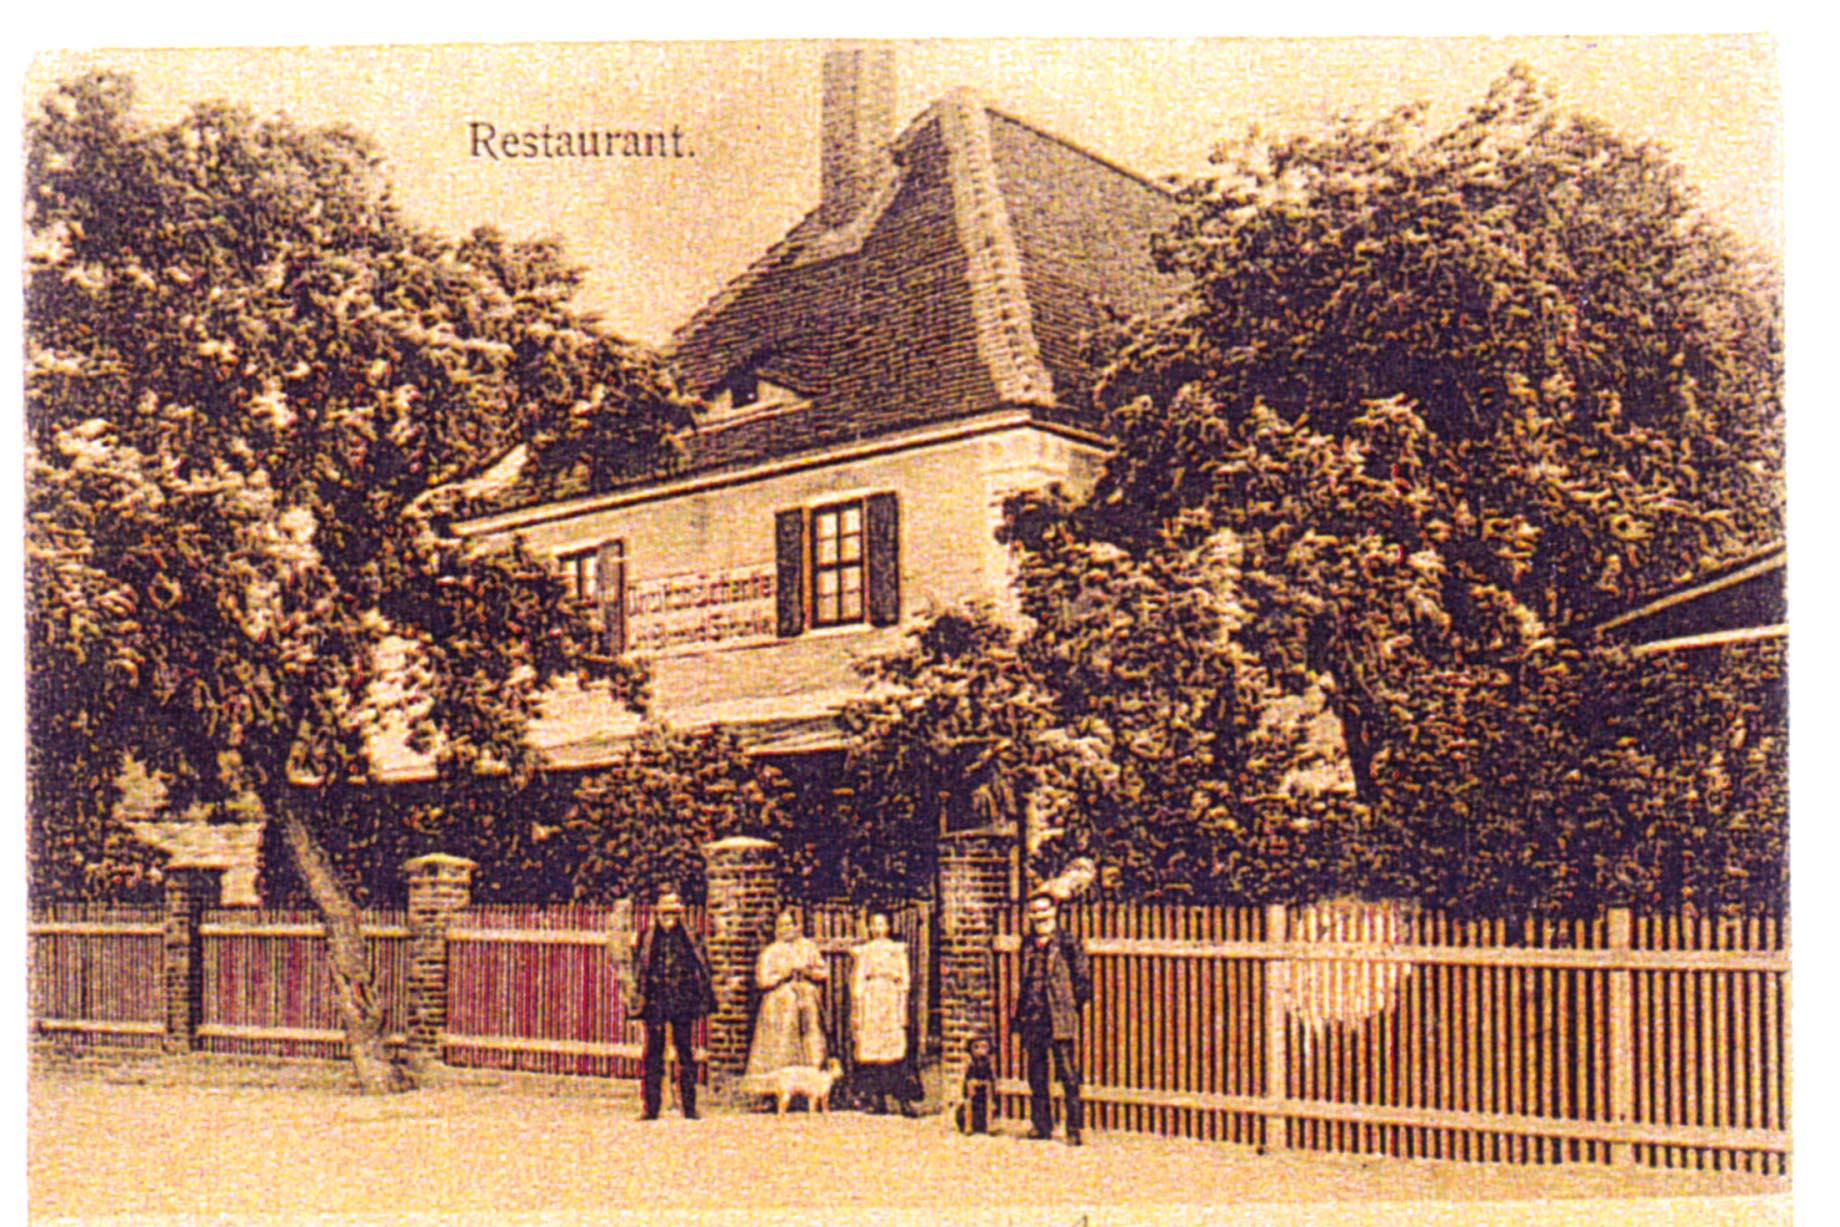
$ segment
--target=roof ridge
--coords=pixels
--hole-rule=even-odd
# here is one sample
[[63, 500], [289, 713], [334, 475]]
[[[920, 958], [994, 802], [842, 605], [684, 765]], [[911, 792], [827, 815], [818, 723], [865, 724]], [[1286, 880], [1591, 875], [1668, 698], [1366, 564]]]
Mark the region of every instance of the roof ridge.
[[1025, 129], [1037, 137], [1056, 143], [1076, 154], [1172, 199], [1179, 194], [1177, 189], [1089, 149], [1067, 138], [1000, 108], [986, 105], [985, 109], [991, 114]]
[[989, 110], [972, 91], [960, 87], [936, 104], [943, 139], [959, 238], [968, 258], [966, 272], [974, 318], [977, 349], [1001, 401], [1051, 407], [1055, 402], [1051, 376], [1041, 358], [1020, 253], [997, 176], [989, 124]]

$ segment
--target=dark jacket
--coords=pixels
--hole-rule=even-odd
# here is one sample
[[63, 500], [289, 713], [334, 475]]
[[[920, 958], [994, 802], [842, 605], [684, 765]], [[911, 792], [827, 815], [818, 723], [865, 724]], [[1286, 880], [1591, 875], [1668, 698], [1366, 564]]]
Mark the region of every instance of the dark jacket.
[[698, 935], [680, 922], [678, 927], [687, 940], [691, 964], [689, 982], [673, 1001], [648, 1001], [647, 994], [653, 963], [659, 926], [654, 923], [646, 929], [639, 942], [633, 970], [631, 1012], [634, 1017], [646, 1017], [649, 1009], [658, 1018], [691, 1018], [710, 1014], [716, 1005], [708, 959]]
[[[1025, 934], [1021, 940], [1021, 973], [1016, 1010], [1012, 1018], [1012, 1028], [1027, 1038], [1074, 1039], [1077, 1035], [1080, 1010], [1090, 1001], [1092, 989], [1089, 960], [1079, 939], [1067, 929], [1057, 928], [1044, 948], [1038, 948], [1034, 933]], [[1044, 1009], [1031, 1008], [1038, 1000]]]

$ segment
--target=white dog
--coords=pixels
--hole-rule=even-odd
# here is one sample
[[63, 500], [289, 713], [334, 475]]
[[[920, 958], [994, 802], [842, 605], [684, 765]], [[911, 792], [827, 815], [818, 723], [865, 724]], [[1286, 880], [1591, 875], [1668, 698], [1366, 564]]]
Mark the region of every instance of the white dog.
[[775, 1098], [777, 1114], [786, 1114], [794, 1098], [803, 1097], [810, 1111], [821, 1112], [826, 1111], [828, 1098], [833, 1085], [841, 1075], [841, 1065], [833, 1057], [820, 1068], [801, 1066], [784, 1067], [767, 1075], [764, 1080], [770, 1086], [763, 1091]]

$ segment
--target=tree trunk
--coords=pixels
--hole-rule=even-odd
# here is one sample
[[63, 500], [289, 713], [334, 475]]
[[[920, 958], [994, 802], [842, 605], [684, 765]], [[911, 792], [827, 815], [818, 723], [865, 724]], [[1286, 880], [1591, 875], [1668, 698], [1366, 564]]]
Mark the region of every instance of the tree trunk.
[[414, 1081], [408, 1070], [388, 1053], [383, 1030], [383, 1011], [371, 975], [367, 946], [361, 930], [361, 915], [326, 854], [290, 798], [278, 807], [283, 836], [307, 891], [325, 921], [337, 1010], [345, 1027], [350, 1056], [362, 1091], [368, 1094], [387, 1094], [413, 1089]]
[[1368, 736], [1368, 723], [1358, 698], [1342, 694], [1329, 704], [1340, 720], [1345, 748], [1353, 777], [1356, 800], [1372, 805], [1376, 798], [1372, 766], [1376, 750]]

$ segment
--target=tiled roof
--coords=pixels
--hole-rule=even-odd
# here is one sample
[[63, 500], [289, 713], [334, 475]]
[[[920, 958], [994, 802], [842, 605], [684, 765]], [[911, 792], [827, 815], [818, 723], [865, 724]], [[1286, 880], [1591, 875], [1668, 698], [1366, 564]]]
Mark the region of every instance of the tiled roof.
[[982, 104], [962, 91], [927, 109], [895, 143], [896, 177], [852, 225], [826, 232], [813, 212], [680, 330], [673, 343], [673, 358], [689, 390], [708, 395], [743, 368], [804, 395], [804, 407], [751, 422], [702, 429], [690, 441], [690, 470], [725, 467], [1007, 406], [1078, 413], [1083, 376], [1082, 336], [1104, 319], [1104, 304], [1129, 312], [1153, 311], [1171, 302], [1180, 283], [1153, 268], [1149, 238], [1174, 221], [1175, 205], [1168, 191]]

